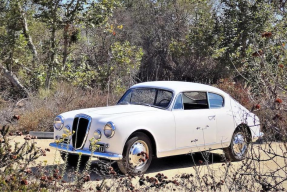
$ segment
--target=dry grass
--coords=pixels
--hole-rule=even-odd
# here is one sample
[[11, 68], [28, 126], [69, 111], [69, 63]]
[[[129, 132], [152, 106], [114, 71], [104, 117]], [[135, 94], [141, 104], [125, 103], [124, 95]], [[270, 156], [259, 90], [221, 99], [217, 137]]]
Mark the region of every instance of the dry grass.
[[[102, 92], [95, 89], [83, 90], [85, 89], [78, 88], [68, 84], [60, 84], [56, 86], [55, 90], [49, 91], [41, 90], [36, 94], [28, 99], [23, 99], [16, 102], [5, 102], [5, 106], [4, 103], [1, 110], [2, 117], [0, 117], [0, 125], [3, 124], [3, 125], [10, 121], [14, 124], [14, 128], [23, 131], [29, 131], [33, 130], [42, 131], [53, 131], [53, 121], [54, 117], [61, 113], [68, 111], [79, 109], [96, 107], [103, 106], [107, 106], [107, 94]], [[110, 95], [109, 100], [110, 105], [114, 104], [117, 100], [118, 97], [114, 95]], [[16, 124], [16, 119], [13, 119], [14, 114], [15, 115], [21, 116]]]

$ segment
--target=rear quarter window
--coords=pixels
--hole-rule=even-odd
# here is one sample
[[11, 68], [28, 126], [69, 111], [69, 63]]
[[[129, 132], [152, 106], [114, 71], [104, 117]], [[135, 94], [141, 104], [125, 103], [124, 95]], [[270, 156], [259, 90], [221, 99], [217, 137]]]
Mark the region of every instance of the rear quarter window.
[[224, 98], [220, 95], [213, 93], [208, 93], [209, 106], [211, 109], [214, 108], [222, 108], [224, 105]]

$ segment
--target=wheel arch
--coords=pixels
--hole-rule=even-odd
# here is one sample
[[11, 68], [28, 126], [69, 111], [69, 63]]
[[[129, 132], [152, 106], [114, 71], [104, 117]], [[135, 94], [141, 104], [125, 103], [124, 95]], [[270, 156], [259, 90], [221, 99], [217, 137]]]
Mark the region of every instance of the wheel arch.
[[143, 133], [147, 135], [151, 141], [152, 145], [152, 148], [153, 156], [157, 157], [157, 152], [156, 148], [157, 149], [155, 140], [153, 135], [148, 131], [144, 129], [141, 129], [134, 131], [127, 139], [124, 146], [124, 150], [123, 151], [127, 150], [126, 149], [126, 144], [130, 138], [134, 136], [137, 133]]

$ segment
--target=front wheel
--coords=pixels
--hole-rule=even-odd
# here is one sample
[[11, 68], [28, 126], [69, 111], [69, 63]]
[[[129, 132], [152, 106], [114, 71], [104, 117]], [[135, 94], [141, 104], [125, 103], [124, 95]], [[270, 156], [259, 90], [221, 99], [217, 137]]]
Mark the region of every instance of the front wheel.
[[123, 156], [122, 160], [117, 161], [118, 166], [121, 172], [125, 174], [141, 174], [146, 172], [150, 165], [152, 160], [152, 146], [151, 142], [149, 138], [146, 134], [142, 133], [136, 133], [128, 140], [124, 148]]
[[247, 155], [249, 145], [251, 140], [251, 136], [249, 132], [244, 128], [240, 128], [236, 129], [232, 137], [231, 143], [230, 146], [224, 149], [223, 149], [227, 158], [231, 161], [239, 161], [245, 159], [246, 153]]

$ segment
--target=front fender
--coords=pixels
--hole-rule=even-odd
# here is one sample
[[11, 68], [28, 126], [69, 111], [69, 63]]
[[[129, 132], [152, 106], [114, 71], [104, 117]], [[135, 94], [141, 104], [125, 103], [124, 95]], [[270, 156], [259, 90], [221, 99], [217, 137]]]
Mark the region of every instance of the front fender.
[[157, 151], [155, 151], [156, 155], [159, 152], [171, 150], [175, 149], [175, 124], [173, 114], [169, 111], [161, 110], [147, 113], [143, 113], [131, 115], [124, 117], [116, 118], [112, 120], [116, 127], [116, 131], [114, 137], [110, 139], [105, 138], [101, 141], [105, 142], [109, 142], [110, 147], [109, 148], [110, 152], [122, 154], [125, 145], [128, 139], [133, 133], [137, 131], [144, 130], [150, 133], [153, 137], [155, 141]]

